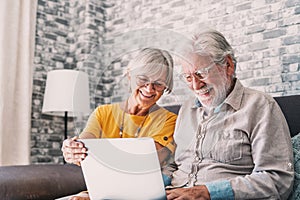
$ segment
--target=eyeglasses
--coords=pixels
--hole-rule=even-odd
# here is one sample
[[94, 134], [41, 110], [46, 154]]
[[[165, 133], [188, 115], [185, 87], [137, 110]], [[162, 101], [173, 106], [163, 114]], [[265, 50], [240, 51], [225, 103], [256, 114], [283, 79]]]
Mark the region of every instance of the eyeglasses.
[[208, 67], [207, 67], [200, 69], [196, 70], [195, 72], [191, 74], [185, 73], [180, 74], [180, 78], [184, 81], [188, 83], [191, 83], [193, 79], [193, 77], [199, 79], [197, 80], [202, 80], [200, 81], [207, 79], [209, 75], [209, 70], [210, 72], [211, 68], [215, 66], [215, 63], [210, 64]]
[[165, 82], [157, 80], [155, 81], [151, 81], [148, 76], [142, 75], [137, 75], [136, 78], [136, 84], [139, 86], [144, 86], [150, 84], [152, 84], [155, 90], [159, 92], [160, 92], [166, 89], [167, 87]]

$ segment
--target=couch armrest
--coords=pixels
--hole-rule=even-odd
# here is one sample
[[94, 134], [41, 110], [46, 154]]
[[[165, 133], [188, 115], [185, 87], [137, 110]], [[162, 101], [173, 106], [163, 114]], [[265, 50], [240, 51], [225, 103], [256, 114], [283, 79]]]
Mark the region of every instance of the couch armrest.
[[13, 200], [38, 199], [47, 199], [52, 200], [56, 198], [73, 194], [77, 193], [81, 191], [86, 190], [86, 185], [82, 173], [81, 168], [75, 165], [64, 165], [54, 164], [48, 165], [33, 165], [11, 166], [4, 166], [0, 167], [0, 199], [2, 200], [15, 199]]

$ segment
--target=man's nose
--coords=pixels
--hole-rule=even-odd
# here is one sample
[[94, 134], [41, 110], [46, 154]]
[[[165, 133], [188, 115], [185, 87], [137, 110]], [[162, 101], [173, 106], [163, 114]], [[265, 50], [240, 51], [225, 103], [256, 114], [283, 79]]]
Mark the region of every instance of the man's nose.
[[200, 80], [195, 77], [193, 77], [191, 84], [192, 82], [192, 89], [194, 90], [198, 90], [202, 87], [204, 86], [202, 85], [206, 84], [204, 82]]

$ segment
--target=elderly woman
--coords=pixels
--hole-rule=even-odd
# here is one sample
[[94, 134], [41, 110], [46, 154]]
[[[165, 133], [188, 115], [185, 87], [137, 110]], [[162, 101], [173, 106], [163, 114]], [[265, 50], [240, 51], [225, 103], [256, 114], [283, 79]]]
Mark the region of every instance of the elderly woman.
[[[157, 105], [156, 103], [164, 93], [171, 93], [173, 86], [173, 62], [172, 58], [168, 52], [163, 50], [151, 48], [147, 48], [142, 50], [129, 62], [126, 75], [130, 83], [131, 94], [125, 102], [98, 106], [91, 115], [84, 130], [79, 136], [80, 139], [93, 138], [122, 138], [151, 137], [154, 139], [160, 162], [162, 166], [174, 149], [173, 142], [173, 135], [176, 119], [176, 115]], [[65, 160], [69, 163], [79, 164], [86, 156], [86, 149], [83, 143], [77, 141], [77, 137], [63, 141], [62, 149]], [[71, 197], [71, 199], [89, 199], [88, 195], [78, 194], [77, 196]]]

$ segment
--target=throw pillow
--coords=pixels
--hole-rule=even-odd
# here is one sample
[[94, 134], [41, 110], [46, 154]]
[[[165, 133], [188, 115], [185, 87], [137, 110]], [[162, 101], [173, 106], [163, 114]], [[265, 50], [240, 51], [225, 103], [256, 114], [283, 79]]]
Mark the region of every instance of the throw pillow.
[[293, 137], [292, 136], [292, 141], [294, 157], [294, 164], [295, 176], [293, 190], [290, 196], [289, 195], [289, 200], [299, 200], [300, 198], [300, 133], [298, 133], [298, 134]]

